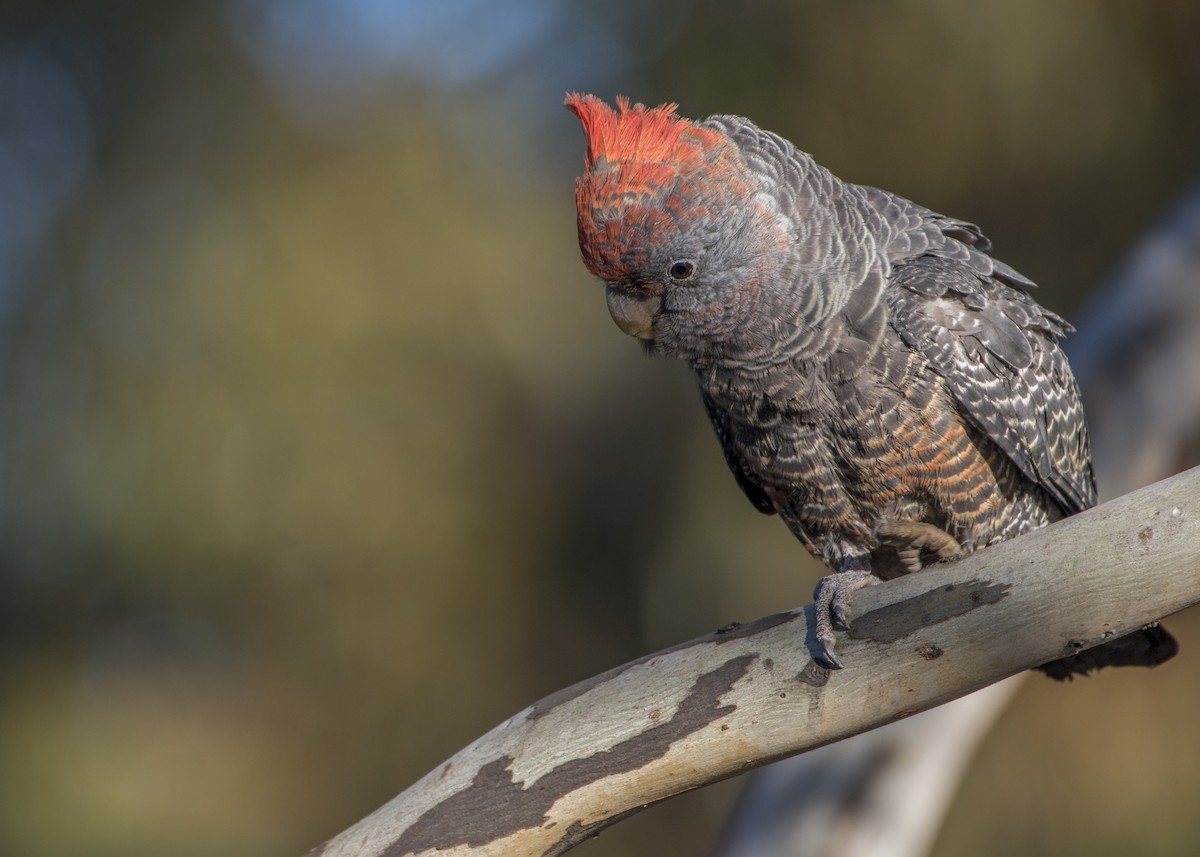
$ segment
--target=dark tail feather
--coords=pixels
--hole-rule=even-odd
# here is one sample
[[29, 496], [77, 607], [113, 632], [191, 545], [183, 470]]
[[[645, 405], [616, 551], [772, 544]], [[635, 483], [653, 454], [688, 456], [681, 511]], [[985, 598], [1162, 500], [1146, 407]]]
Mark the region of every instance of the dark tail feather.
[[1156, 622], [1141, 629], [1114, 640], [1067, 657], [1043, 665], [1037, 668], [1055, 680], [1069, 680], [1076, 675], [1088, 675], [1091, 671], [1108, 666], [1156, 666], [1174, 657], [1179, 651], [1178, 643], [1168, 631]]

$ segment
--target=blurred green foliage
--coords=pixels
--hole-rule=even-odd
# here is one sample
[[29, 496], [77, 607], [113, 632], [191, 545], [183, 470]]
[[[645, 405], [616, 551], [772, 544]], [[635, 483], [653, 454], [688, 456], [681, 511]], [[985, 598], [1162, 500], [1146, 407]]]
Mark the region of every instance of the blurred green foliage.
[[[86, 114], [87, 158], [39, 243], [18, 230], [30, 213], [9, 195], [0, 222], [9, 239], [0, 327], [0, 852], [25, 855], [298, 854], [366, 814], [482, 732], [543, 694], [662, 645], [806, 601], [818, 570], [778, 523], [755, 514], [728, 477], [683, 367], [645, 359], [612, 325], [575, 249], [572, 179], [582, 159], [582, 136], [559, 102], [565, 90], [600, 84], [647, 102], [679, 101], [685, 115], [738, 112], [786, 135], [847, 179], [881, 185], [985, 226], [1001, 257], [1043, 284], [1042, 301], [1069, 312], [1196, 170], [1200, 139], [1200, 7], [1184, 2], [748, 2], [737, 7], [704, 1], [656, 6], [540, 4], [547, 24], [483, 74], [440, 82], [400, 65], [313, 118], [319, 93], [271, 88], [237, 28], [262, 3], [9, 3], [0, 58], [58, 72]], [[952, 815], [938, 854], [1183, 854], [1200, 844], [1200, 741], [1190, 723], [1200, 697], [1192, 659], [1200, 641], [1195, 615], [1173, 622], [1186, 654], [1156, 673], [1111, 673], [1064, 688], [1032, 680], [983, 753]], [[713, 840], [735, 789], [727, 784], [657, 807], [581, 847], [581, 855], [700, 854]], [[52, 87], [23, 93], [24, 72], [1, 77], [0, 156], [31, 111], [75, 102]], [[61, 150], [28, 145], [24, 163], [42, 163]], [[603, 44], [607, 66], [582, 49]], [[469, 37], [443, 48], [471, 52]]]

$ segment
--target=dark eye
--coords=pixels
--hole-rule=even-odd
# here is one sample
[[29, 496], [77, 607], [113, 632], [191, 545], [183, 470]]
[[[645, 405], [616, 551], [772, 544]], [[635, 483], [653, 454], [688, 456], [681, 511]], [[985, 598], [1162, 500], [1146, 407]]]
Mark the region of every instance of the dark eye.
[[691, 277], [695, 271], [695, 267], [694, 263], [688, 260], [680, 260], [672, 263], [668, 271], [670, 277], [675, 280], [680, 281], [685, 280]]

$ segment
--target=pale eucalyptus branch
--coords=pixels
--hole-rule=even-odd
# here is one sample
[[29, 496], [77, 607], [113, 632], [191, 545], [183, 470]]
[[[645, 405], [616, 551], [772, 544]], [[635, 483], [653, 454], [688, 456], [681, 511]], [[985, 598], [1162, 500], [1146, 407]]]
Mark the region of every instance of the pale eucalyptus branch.
[[812, 605], [717, 632], [638, 659], [547, 697], [487, 733], [365, 819], [309, 855], [489, 855], [493, 857], [545, 857], [561, 853], [619, 819], [670, 796], [922, 711], [1024, 670], [1127, 632], [1200, 601], [1200, 467], [1039, 530], [948, 564], [863, 590], [857, 595], [850, 629], [838, 641], [847, 669], [830, 673], [815, 666], [807, 651]]

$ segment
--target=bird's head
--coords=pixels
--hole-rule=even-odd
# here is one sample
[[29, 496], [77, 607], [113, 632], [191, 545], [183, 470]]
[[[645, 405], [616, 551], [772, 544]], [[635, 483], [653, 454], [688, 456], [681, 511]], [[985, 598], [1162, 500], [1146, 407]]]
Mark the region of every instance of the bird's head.
[[605, 282], [609, 312], [622, 331], [643, 341], [649, 350], [700, 360], [730, 355], [750, 355], [777, 344], [778, 337], [753, 322], [778, 288], [779, 256], [786, 254], [790, 241], [786, 224], [736, 144], [719, 124], [692, 122], [675, 114], [675, 104], [651, 108], [618, 97], [615, 109], [592, 95], [570, 94], [565, 105], [580, 118], [587, 138], [586, 171], [576, 182], [578, 237], [586, 268]]

